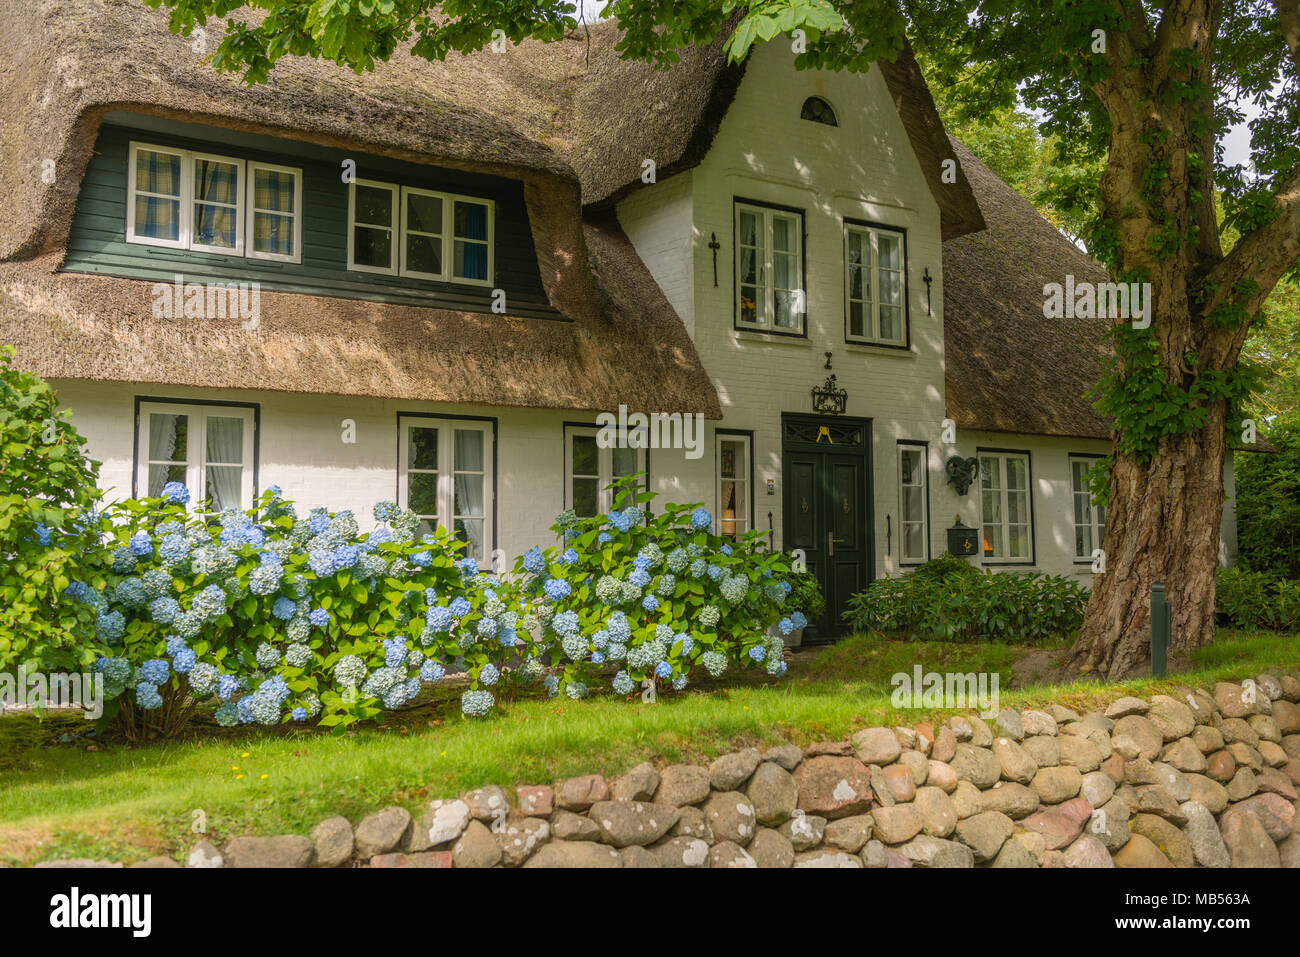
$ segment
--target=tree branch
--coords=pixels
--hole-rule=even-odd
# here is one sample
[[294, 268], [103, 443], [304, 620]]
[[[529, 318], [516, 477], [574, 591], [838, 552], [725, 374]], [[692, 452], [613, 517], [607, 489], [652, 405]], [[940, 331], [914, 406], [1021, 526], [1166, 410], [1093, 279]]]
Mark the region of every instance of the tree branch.
[[1290, 52], [1290, 56], [1298, 75], [1300, 75], [1300, 3], [1295, 0], [1271, 0], [1276, 11], [1284, 40]]

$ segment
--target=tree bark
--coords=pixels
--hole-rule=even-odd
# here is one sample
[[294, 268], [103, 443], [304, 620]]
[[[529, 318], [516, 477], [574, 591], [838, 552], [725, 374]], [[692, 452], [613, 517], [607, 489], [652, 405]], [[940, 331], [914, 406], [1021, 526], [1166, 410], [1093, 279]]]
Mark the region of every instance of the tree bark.
[[1071, 664], [1114, 680], [1143, 671], [1150, 663], [1150, 585], [1163, 582], [1171, 613], [1170, 651], [1184, 653], [1213, 641], [1215, 589], [1224, 494], [1223, 478], [1226, 449], [1223, 404], [1216, 406], [1203, 429], [1169, 438], [1158, 456], [1144, 466], [1129, 457], [1117, 456], [1113, 464], [1104, 546], [1106, 569], [1094, 581], [1083, 626], [1071, 654]]

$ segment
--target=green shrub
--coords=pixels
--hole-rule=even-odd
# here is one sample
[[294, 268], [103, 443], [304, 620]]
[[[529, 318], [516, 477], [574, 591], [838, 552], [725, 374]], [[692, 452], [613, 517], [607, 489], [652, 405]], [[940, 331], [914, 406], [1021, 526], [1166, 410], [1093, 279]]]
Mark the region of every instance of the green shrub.
[[0, 349], [0, 672], [15, 670], [20, 664], [36, 670], [75, 671], [94, 660], [83, 645], [92, 619], [88, 609], [62, 597], [71, 582], [89, 577], [96, 525], [90, 519], [97, 496], [97, 465], [82, 454], [85, 441], [70, 423], [68, 411], [60, 412], [54, 391], [36, 375], [11, 368], [12, 348]]
[[1300, 626], [1300, 581], [1279, 577], [1261, 572], [1254, 572], [1239, 568], [1218, 570], [1216, 589], [1216, 611], [1225, 624], [1240, 628], [1262, 628], [1276, 630], [1289, 630]]
[[518, 587], [543, 624], [554, 660], [564, 666], [554, 685], [573, 698], [586, 696], [593, 680], [593, 666], [618, 666], [612, 688], [621, 695], [648, 684], [682, 690], [698, 666], [717, 678], [732, 664], [763, 664], [771, 675], [785, 674], [782, 637], [766, 634], [774, 623], [783, 636], [802, 626], [799, 613], [785, 614], [791, 568], [787, 555], [766, 550], [761, 532], [752, 532], [737, 541], [712, 534], [713, 517], [701, 506], [668, 504], [660, 514], [646, 515], [653, 493], [637, 492], [631, 479], [615, 483], [615, 500], [631, 503], [626, 508], [586, 519], [562, 512], [553, 528], [562, 539], [559, 547], [531, 549], [517, 560]]
[[965, 576], [980, 576], [980, 569], [969, 560], [959, 557], [949, 552], [945, 553], [918, 566], [910, 572], [911, 577], [919, 576], [924, 579], [940, 580], [952, 575]]
[[783, 607], [787, 613], [797, 611], [803, 614], [808, 621], [816, 621], [825, 613], [825, 599], [818, 579], [812, 574], [805, 572], [801, 574], [792, 574], [788, 579], [792, 586], [792, 590]]
[[1300, 579], [1300, 422], [1293, 412], [1291, 419], [1274, 421], [1267, 430], [1267, 437], [1277, 448], [1276, 453], [1237, 452], [1233, 457], [1236, 496], [1238, 562], [1245, 568], [1283, 578]]
[[[899, 578], [877, 580], [849, 600], [846, 618], [855, 630], [885, 632], [907, 639], [1034, 641], [1070, 634], [1080, 626], [1089, 593], [1069, 577], [975, 570], [960, 571], [942, 557], [926, 564], [934, 567], [924, 574], [913, 573]], [[940, 561], [951, 570], [940, 574]]]

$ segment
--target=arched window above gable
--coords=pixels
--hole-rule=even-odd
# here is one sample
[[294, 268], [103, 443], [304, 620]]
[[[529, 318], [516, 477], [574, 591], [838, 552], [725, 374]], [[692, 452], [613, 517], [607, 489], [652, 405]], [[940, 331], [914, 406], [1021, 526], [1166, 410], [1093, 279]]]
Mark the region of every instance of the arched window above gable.
[[801, 118], [807, 120], [831, 126], [839, 126], [834, 110], [826, 100], [817, 96], [810, 96], [804, 101], [801, 111]]

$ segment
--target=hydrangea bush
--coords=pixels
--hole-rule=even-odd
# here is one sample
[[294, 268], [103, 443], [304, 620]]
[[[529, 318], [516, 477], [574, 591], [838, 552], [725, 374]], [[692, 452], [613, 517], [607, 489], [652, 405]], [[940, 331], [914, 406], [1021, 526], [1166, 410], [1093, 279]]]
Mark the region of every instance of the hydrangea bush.
[[420, 537], [418, 517], [387, 502], [375, 507], [376, 529], [363, 535], [353, 514], [317, 509], [303, 517], [273, 488], [248, 512], [232, 509], [213, 517], [187, 510], [187, 488], [174, 482], [163, 489], [163, 498], [127, 501], [104, 515], [109, 544], [102, 588], [75, 582], [68, 591], [95, 610], [96, 667], [105, 675], [106, 697], [118, 701], [129, 728], [173, 733], [186, 717], [185, 704], [216, 696], [219, 724], [318, 720], [322, 725], [342, 727], [405, 704], [449, 671], [467, 671], [473, 684], [462, 703], [467, 713], [485, 713], [510, 660], [524, 661], [518, 677], [538, 674], [534, 644], [512, 591], [461, 554], [465, 547], [442, 530]]
[[542, 642], [549, 645], [556, 670], [546, 678], [548, 693], [580, 698], [588, 694], [601, 671], [612, 674], [613, 691], [625, 695], [638, 688], [682, 690], [700, 668], [717, 678], [733, 665], [761, 666], [777, 677], [785, 672], [782, 637], [807, 623], [798, 611], [786, 617], [781, 610], [790, 589], [788, 556], [765, 550], [760, 533], [752, 533], [740, 540], [712, 534], [713, 519], [703, 507], [668, 504], [661, 514], [650, 516], [643, 510], [654, 494], [621, 487], [614, 499], [630, 503], [625, 508], [591, 518], [578, 518], [570, 511], [561, 514], [553, 528], [561, 542], [553, 548], [532, 548], [516, 562], [517, 585], [542, 626]]

